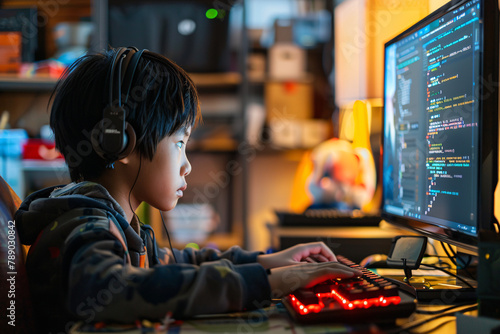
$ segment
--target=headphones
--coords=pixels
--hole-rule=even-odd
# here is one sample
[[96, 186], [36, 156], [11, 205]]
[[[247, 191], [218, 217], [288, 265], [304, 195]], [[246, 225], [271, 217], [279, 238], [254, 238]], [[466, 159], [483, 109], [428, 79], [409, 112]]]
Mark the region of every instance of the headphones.
[[140, 51], [134, 47], [123, 47], [115, 50], [111, 67], [109, 71], [108, 79], [109, 95], [109, 103], [103, 111], [103, 117], [92, 130], [91, 141], [95, 152], [108, 163], [112, 163], [117, 160], [123, 159], [131, 153], [135, 147], [136, 141], [136, 135], [134, 130], [130, 124], [126, 121], [126, 110], [124, 104], [122, 104], [122, 95], [127, 103], [137, 65], [145, 49]]

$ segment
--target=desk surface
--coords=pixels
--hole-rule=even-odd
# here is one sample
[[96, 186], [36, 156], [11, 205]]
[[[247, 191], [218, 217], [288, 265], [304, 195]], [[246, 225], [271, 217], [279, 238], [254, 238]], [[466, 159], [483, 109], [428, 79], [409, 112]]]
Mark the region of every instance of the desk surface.
[[[278, 303], [267, 308], [248, 312], [221, 315], [205, 316], [194, 319], [170, 323], [168, 329], [152, 325], [146, 323], [142, 330], [135, 327], [122, 327], [112, 326], [101, 329], [98, 333], [104, 333], [117, 332], [130, 334], [137, 333], [274, 333], [292, 333], [296, 334], [305, 333], [369, 333], [373, 334], [380, 333], [398, 333], [402, 331], [408, 333], [405, 328], [413, 324], [423, 323], [415, 329], [415, 333], [456, 333], [456, 318], [452, 312], [468, 307], [464, 306], [451, 311], [450, 315], [430, 321], [436, 315], [427, 315], [415, 313], [408, 319], [397, 319], [396, 325], [382, 327], [372, 324], [330, 324], [326, 323], [311, 325], [303, 325], [295, 323], [288, 315], [282, 304]], [[437, 311], [445, 309], [450, 305], [418, 305], [418, 311]], [[97, 333], [84, 328], [72, 330], [72, 334]], [[466, 313], [475, 316], [475, 311]]]

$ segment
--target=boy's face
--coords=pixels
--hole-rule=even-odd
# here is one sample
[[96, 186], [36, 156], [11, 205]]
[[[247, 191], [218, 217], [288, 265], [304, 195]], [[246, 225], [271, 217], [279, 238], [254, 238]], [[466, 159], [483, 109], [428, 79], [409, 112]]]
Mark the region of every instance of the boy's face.
[[152, 161], [145, 159], [142, 160], [141, 176], [136, 186], [138, 191], [137, 195], [141, 201], [143, 201], [162, 211], [167, 211], [173, 209], [176, 205], [179, 198], [183, 196], [183, 192], [187, 186], [185, 178], [191, 171], [191, 166], [186, 155], [186, 144], [190, 135], [191, 127], [186, 128], [182, 128], [171, 136], [168, 136], [161, 140]]

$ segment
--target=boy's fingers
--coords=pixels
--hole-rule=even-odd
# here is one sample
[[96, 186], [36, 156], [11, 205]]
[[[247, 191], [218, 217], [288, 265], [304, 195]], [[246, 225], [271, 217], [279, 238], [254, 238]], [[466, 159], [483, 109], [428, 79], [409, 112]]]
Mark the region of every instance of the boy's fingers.
[[322, 242], [319, 242], [314, 245], [314, 247], [309, 249], [309, 251], [312, 255], [319, 256], [319, 255], [323, 256], [329, 261], [337, 261], [337, 260], [333, 252]]
[[353, 274], [355, 276], [362, 276], [362, 272], [360, 270], [348, 267], [348, 266], [341, 264], [337, 262], [330, 262], [328, 263], [324, 263], [324, 265], [326, 265], [333, 270], [336, 270], [345, 272], [349, 272]]
[[328, 261], [337, 261], [337, 259], [335, 255], [327, 246], [322, 243], [321, 248], [321, 253], [317, 255], [321, 255], [328, 259]]
[[335, 269], [333, 272], [333, 273], [336, 277], [337, 278], [351, 278], [356, 276], [356, 273], [352, 271], [349, 271], [341, 269]]
[[312, 256], [316, 263], [317, 262], [330, 262], [329, 258], [328, 258], [321, 254], [317, 254]]

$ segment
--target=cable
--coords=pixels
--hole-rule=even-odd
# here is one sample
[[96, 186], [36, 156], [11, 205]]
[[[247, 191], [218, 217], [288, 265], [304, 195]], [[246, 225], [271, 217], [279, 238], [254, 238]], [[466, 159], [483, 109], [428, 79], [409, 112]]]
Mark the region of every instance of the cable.
[[446, 268], [450, 269], [452, 268], [450, 264], [446, 262], [441, 261], [441, 258], [448, 258], [447, 256], [443, 256], [428, 254], [424, 254], [424, 258], [433, 258], [433, 257], [437, 258], [437, 263], [432, 263], [432, 265], [440, 265], [443, 269], [443, 267]]
[[474, 287], [464, 279], [457, 275], [443, 268], [441, 268], [437, 266], [426, 264], [422, 264], [420, 265], [430, 267], [444, 272], [446, 272], [445, 273], [458, 279], [464, 283], [469, 287], [472, 289], [474, 289]]
[[[454, 257], [450, 255], [449, 250], [447, 248], [445, 243], [441, 241], [440, 242], [440, 243], [444, 251], [448, 257], [451, 262], [456, 266], [458, 267], [458, 265]], [[452, 250], [451, 250], [452, 252], [454, 251]]]
[[412, 296], [412, 297], [417, 298], [417, 293], [415, 288], [411, 285], [407, 283], [402, 282], [396, 279], [385, 276], [384, 279], [385, 279], [393, 283], [398, 286], [398, 288], [406, 292]]
[[[142, 224], [131, 204], [131, 194], [138, 180], [142, 165], [142, 155], [139, 155], [140, 158], [138, 171], [136, 175], [135, 179], [129, 192], [128, 199], [129, 206], [133, 214], [137, 220], [138, 222]], [[174, 252], [173, 249], [168, 231], [161, 211], [159, 211], [162, 222], [166, 232], [170, 247], [175, 263], [177, 263], [177, 260]]]
[[447, 249], [445, 246], [448, 244], [441, 242], [440, 240], [441, 246], [442, 244], [443, 249], [452, 263], [458, 268], [456, 269], [463, 269], [471, 279], [476, 280], [476, 278], [467, 270], [467, 266], [469, 265], [473, 258], [469, 255], [468, 254], [469, 258], [465, 265], [459, 265], [457, 261], [458, 260], [457, 253], [448, 245], [450, 247], [449, 250], [452, 254], [451, 256]]
[[165, 223], [162, 212], [163, 211], [159, 210], [160, 215], [164, 228], [166, 232], [170, 248], [175, 262], [176, 264], [177, 262], [174, 251], [172, 246], [171, 241], [168, 230]]
[[[451, 246], [442, 242], [441, 243], [443, 247], [443, 248], [452, 262], [457, 266], [457, 268], [466, 270], [466, 269], [470, 264], [472, 260], [472, 256], [470, 254], [466, 254], [468, 257], [467, 263], [460, 265], [458, 264], [459, 260], [461, 261], [459, 257], [457, 257], [457, 253], [451, 248]], [[445, 245], [448, 245], [449, 249], [449, 250], [452, 254], [452, 258], [446, 250]]]
[[416, 332], [412, 331], [413, 334], [420, 334], [435, 333], [436, 330], [449, 323], [455, 320], [452, 315], [451, 315], [447, 317], [452, 317], [450, 318], [445, 320], [440, 323], [434, 327], [421, 332]]
[[453, 309], [470, 305], [473, 305], [477, 303], [475, 302], [464, 302], [466, 303], [462, 303], [454, 305], [453, 305], [444, 309], [438, 310], [436, 311], [420, 310], [417, 309], [415, 312], [420, 314], [433, 315], [442, 314], [440, 313], [446, 312]]
[[[438, 253], [437, 249], [433, 242], [428, 242], [427, 244], [431, 246], [433, 248], [435, 256], [438, 257], [438, 261], [441, 265], [441, 261], [440, 256], [437, 255]], [[431, 254], [427, 255], [429, 257], [432, 255], [429, 255]]]
[[136, 175], [135, 179], [130, 189], [128, 196], [128, 200], [129, 206], [134, 216], [137, 220], [140, 224], [141, 223], [139, 218], [135, 212], [131, 204], [131, 194], [138, 180], [142, 165], [142, 155], [139, 154], [140, 159], [139, 162], [139, 166], [138, 171]]
[[[456, 308], [451, 309], [443, 312], [435, 316], [428, 318], [419, 320], [412, 323], [409, 323], [399, 328], [389, 331], [385, 332], [388, 334], [392, 334], [399, 333], [413, 329], [418, 327], [430, 321], [433, 321], [442, 317], [451, 316], [453, 316], [454, 313], [459, 312], [465, 313], [477, 309], [477, 302], [475, 305], [465, 308], [459, 310], [455, 310]], [[440, 326], [436, 327], [439, 328]]]

